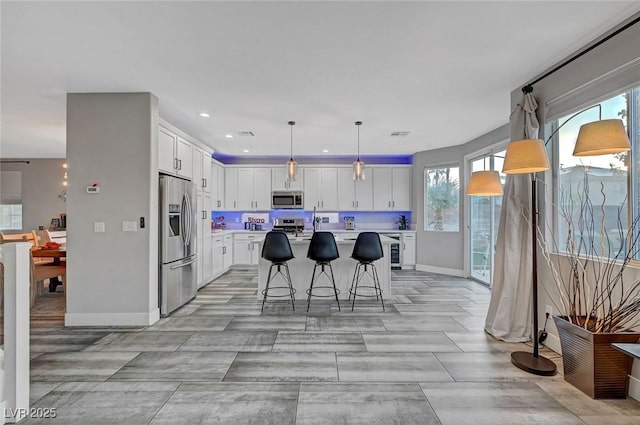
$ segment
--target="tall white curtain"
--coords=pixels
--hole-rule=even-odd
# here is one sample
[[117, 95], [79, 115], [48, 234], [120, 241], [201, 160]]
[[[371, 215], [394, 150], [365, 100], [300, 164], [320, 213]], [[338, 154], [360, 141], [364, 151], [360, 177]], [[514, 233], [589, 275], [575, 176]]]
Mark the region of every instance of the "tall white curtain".
[[[513, 174], [506, 177], [497, 238], [491, 299], [485, 325], [485, 331], [499, 339], [510, 342], [530, 341], [532, 329], [531, 316], [532, 276], [532, 254], [531, 250], [532, 238], [530, 221], [531, 201], [531, 177], [527, 174]], [[511, 140], [538, 139], [539, 124], [536, 116], [537, 102], [531, 93], [527, 93], [510, 119], [511, 131]]]

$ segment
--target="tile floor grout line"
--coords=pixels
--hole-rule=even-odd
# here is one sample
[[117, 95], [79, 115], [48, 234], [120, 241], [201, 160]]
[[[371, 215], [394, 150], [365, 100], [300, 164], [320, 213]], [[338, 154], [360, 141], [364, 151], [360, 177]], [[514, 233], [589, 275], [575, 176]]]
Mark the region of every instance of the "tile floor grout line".
[[220, 381], [221, 382], [225, 382], [224, 380], [231, 369], [233, 365], [233, 364], [236, 360], [237, 359], [240, 352], [239, 351], [235, 354], [234, 358], [229, 365], [228, 369], [227, 370]]
[[420, 383], [416, 383], [416, 384], [420, 390], [421, 393], [425, 399], [426, 403], [428, 404], [436, 418], [440, 425], [444, 424], [443, 423], [440, 419], [436, 411], [428, 397], [424, 391], [423, 387]]
[[147, 423], [147, 425], [150, 425], [153, 420], [155, 419], [158, 414], [171, 398], [176, 393], [183, 383], [181, 380], [176, 387], [162, 404]]
[[172, 352], [179, 352], [180, 348], [192, 337], [194, 336], [194, 334], [198, 331], [192, 331], [190, 335]]
[[295, 409], [294, 416], [294, 425], [298, 424], [297, 423], [297, 416], [299, 405], [300, 395], [301, 387], [302, 383], [300, 381], [296, 383], [298, 384], [298, 387]]

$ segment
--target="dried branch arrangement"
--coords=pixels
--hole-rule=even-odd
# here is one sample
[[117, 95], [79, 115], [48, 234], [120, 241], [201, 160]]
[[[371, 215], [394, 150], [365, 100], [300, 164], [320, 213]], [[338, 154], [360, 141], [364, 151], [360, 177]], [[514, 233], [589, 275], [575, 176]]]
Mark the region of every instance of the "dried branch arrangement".
[[600, 182], [601, 203], [594, 205], [590, 196], [588, 174], [585, 170], [583, 182], [575, 192], [571, 190], [560, 194], [559, 204], [554, 206], [567, 231], [566, 239], [559, 245], [555, 240], [547, 241], [542, 231], [538, 228], [538, 241], [542, 255], [550, 269], [557, 289], [557, 294], [548, 294], [556, 310], [568, 321], [593, 333], [616, 333], [629, 331], [640, 324], [640, 270], [630, 279], [625, 275], [640, 247], [640, 216], [634, 217], [629, 225], [626, 224], [627, 201], [617, 207], [616, 228], [607, 228], [606, 196], [604, 190], [604, 184]]

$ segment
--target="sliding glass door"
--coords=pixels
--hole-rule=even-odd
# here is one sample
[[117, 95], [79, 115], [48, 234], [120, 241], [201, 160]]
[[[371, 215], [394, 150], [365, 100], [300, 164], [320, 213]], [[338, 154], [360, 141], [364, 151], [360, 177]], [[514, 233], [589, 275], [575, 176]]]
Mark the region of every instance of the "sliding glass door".
[[[471, 277], [485, 284], [490, 286], [492, 281], [497, 232], [502, 202], [502, 196], [469, 196], [470, 210], [469, 230], [470, 240], [470, 271]], [[503, 185], [505, 175], [501, 174], [504, 158], [504, 151], [498, 153], [485, 155], [470, 161], [471, 171], [494, 170], [499, 171]]]

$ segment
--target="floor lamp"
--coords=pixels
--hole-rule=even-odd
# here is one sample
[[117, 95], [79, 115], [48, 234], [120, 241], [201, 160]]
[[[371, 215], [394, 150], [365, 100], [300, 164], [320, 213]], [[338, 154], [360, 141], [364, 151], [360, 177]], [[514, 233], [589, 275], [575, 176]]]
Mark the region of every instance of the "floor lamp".
[[[533, 326], [533, 352], [519, 351], [511, 353], [511, 360], [514, 365], [523, 370], [537, 375], [550, 376], [556, 374], [556, 367], [555, 363], [539, 354], [538, 327], [538, 287], [537, 264], [537, 189], [535, 173], [549, 169], [549, 163], [546, 153], [545, 146], [566, 123], [582, 113], [592, 108], [599, 107], [601, 116], [601, 105], [598, 104], [578, 112], [570, 117], [556, 129], [549, 137], [546, 142], [538, 139], [528, 139], [511, 142], [507, 147], [503, 168], [503, 174], [531, 174], [531, 221], [532, 243], [532, 304]], [[624, 152], [631, 149], [630, 142], [622, 121], [618, 119], [599, 120], [582, 125], [579, 132], [573, 154], [575, 156], [593, 156]]]

